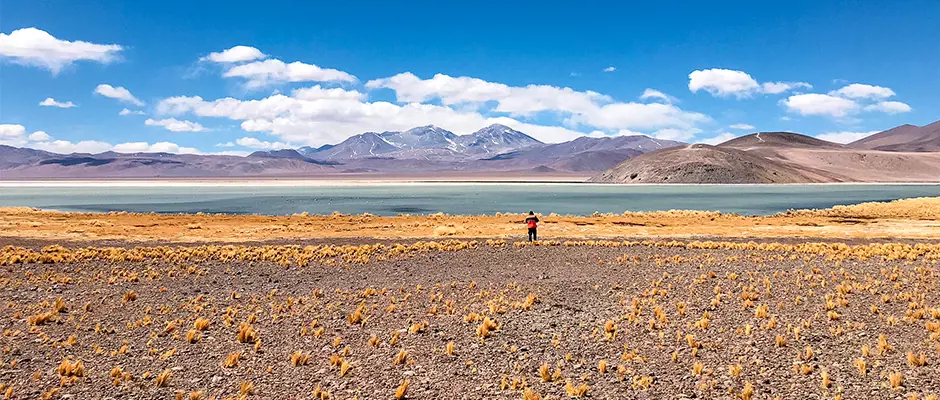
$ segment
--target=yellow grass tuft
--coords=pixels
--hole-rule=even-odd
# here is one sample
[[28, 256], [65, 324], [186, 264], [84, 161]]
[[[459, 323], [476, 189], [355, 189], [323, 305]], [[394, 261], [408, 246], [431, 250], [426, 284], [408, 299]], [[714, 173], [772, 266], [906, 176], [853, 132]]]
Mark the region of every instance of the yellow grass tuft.
[[255, 393], [255, 389], [253, 384], [254, 383], [250, 382], [245, 381], [247, 382], [242, 382], [239, 387], [239, 393], [244, 396], [246, 396], [251, 395]]
[[365, 305], [362, 301], [353, 313], [348, 316], [348, 320], [350, 324], [362, 324], [364, 321]]
[[741, 374], [743, 367], [739, 364], [732, 364], [734, 365], [729, 365], [728, 370], [729, 368], [729, 375], [733, 377], [737, 377]]
[[409, 380], [405, 379], [407, 380], [402, 381], [400, 385], [397, 388], [395, 392], [395, 399], [397, 400], [401, 400], [406, 398], [409, 384]]
[[195, 343], [199, 341], [200, 339], [200, 335], [199, 331], [195, 329], [192, 329], [187, 332], [186, 341], [189, 343]]
[[122, 298], [122, 304], [125, 304], [131, 301], [133, 301], [137, 299], [137, 294], [133, 291], [132, 290], [125, 293]]
[[402, 365], [406, 363], [408, 358], [408, 352], [405, 350], [401, 350], [396, 356], [393, 360], [393, 365]]
[[242, 356], [242, 352], [235, 352], [231, 353], [223, 360], [221, 365], [225, 368], [232, 368], [236, 367]]
[[455, 344], [452, 340], [450, 343], [449, 341], [445, 347], [445, 353], [447, 356], [454, 357], [455, 355]]
[[927, 358], [925, 354], [916, 355], [912, 352], [907, 352], [907, 359], [908, 363], [912, 366], [919, 367], [923, 366], [927, 364]]
[[903, 374], [896, 372], [888, 374], [888, 383], [889, 387], [896, 390], [901, 388], [903, 384]]
[[607, 369], [607, 364], [606, 360], [600, 360], [598, 363], [598, 369], [599, 373], [603, 374], [606, 373]]
[[488, 317], [484, 317], [483, 321], [478, 327], [476, 332], [478, 336], [482, 338], [486, 338], [490, 336], [492, 331], [498, 329], [498, 324], [493, 320]]
[[298, 350], [291, 354], [290, 359], [291, 365], [295, 367], [307, 365], [309, 362], [310, 356], [306, 353]]
[[575, 398], [582, 398], [588, 393], [589, 388], [586, 384], [582, 384], [577, 386], [575, 386], [570, 380], [566, 381], [565, 390], [568, 395]]
[[165, 387], [169, 385], [169, 380], [171, 376], [171, 370], [166, 369], [155, 378], [155, 385], [158, 387]]
[[543, 397], [538, 393], [534, 391], [530, 388], [526, 388], [523, 393], [523, 400], [543, 400]]
[[768, 317], [769, 313], [769, 307], [766, 305], [760, 305], [756, 308], [755, 313], [755, 317], [757, 318], [764, 319]]
[[58, 374], [63, 377], [83, 377], [85, 372], [84, 365], [81, 360], [72, 361], [70, 358], [65, 358], [60, 364], [57, 369]]
[[866, 375], [868, 371], [868, 367], [866, 362], [863, 358], [859, 358], [854, 361], [854, 365], [861, 375]]
[[199, 331], [204, 331], [208, 328], [211, 323], [210, 320], [200, 317], [195, 320], [194, 325], [194, 329], [195, 329]]
[[239, 325], [237, 335], [236, 337], [239, 343], [253, 343], [257, 342], [259, 337], [258, 334], [250, 324], [244, 322]]
[[879, 351], [881, 355], [883, 355], [890, 351], [894, 349], [894, 347], [888, 344], [887, 341], [886, 337], [884, 334], [880, 334], [878, 338], [878, 343], [877, 348]]
[[340, 366], [340, 377], [344, 377], [348, 372], [351, 368], [351, 364], [347, 361], [343, 360]]
[[813, 365], [809, 364], [801, 364], [799, 368], [800, 373], [803, 375], [808, 375], [814, 372], [815, 368]]
[[751, 400], [754, 393], [754, 389], [752, 384], [750, 383], [752, 382], [746, 382], [746, 383], [741, 393], [741, 399], [744, 400]]
[[551, 374], [549, 365], [544, 363], [540, 366], [539, 370], [539, 374], [542, 382], [551, 382], [552, 380], [552, 376]]
[[693, 364], [692, 371], [692, 375], [695, 376], [700, 376], [702, 373], [704, 369], [704, 365], [700, 362], [696, 360]]

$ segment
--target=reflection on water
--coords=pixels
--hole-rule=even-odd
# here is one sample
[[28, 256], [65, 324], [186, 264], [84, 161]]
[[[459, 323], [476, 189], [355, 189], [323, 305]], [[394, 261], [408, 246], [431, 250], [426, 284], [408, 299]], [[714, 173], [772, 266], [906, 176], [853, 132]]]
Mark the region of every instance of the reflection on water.
[[583, 215], [598, 212], [648, 211], [678, 209], [707, 210], [754, 215], [766, 215], [793, 209], [830, 207], [834, 205], [927, 196], [940, 196], [940, 185], [770, 185], [724, 186], [680, 185], [671, 186], [516, 184], [478, 184], [399, 184], [360, 186], [304, 186], [120, 187], [0, 187], [0, 206], [26, 206], [67, 211], [105, 212], [116, 211], [168, 213], [215, 213], [283, 215], [296, 213], [327, 214], [338, 212], [349, 214], [369, 213], [379, 215], [448, 213], [453, 214], [493, 214], [497, 212], [523, 212], [534, 210], [544, 214], [550, 213]]

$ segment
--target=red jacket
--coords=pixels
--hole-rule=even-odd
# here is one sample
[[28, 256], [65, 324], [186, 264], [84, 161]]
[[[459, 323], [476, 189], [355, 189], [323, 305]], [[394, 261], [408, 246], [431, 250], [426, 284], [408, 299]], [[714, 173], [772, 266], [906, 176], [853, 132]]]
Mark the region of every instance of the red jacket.
[[526, 218], [525, 222], [527, 226], [529, 229], [533, 229], [537, 228], [537, 224], [540, 220], [535, 216], [530, 216]]

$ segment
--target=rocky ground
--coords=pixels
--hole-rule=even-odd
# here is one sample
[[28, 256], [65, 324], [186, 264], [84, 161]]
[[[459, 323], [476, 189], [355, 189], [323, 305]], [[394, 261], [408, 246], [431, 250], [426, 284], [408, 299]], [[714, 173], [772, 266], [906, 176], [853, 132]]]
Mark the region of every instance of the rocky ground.
[[42, 242], [21, 242], [0, 252], [0, 345], [0, 394], [11, 398], [136, 399], [208, 398], [289, 399], [393, 399], [405, 381], [404, 399], [521, 399], [527, 389], [531, 398], [595, 398], [894, 399], [940, 395], [940, 302], [936, 246], [921, 244], [851, 248], [832, 245], [762, 247], [743, 243], [694, 246], [676, 242], [640, 243], [583, 242], [549, 246], [454, 242], [439, 247], [418, 243], [403, 247], [271, 247], [121, 250], [40, 249]]

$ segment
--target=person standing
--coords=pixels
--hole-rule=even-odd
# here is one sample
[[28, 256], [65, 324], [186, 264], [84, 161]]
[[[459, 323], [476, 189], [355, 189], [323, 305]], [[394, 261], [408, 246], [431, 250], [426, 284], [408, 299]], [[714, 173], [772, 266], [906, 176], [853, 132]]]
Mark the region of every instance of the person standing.
[[528, 241], [530, 242], [537, 241], [537, 228], [539, 220], [535, 215], [533, 211], [529, 211], [528, 216], [525, 221], [528, 229]]

